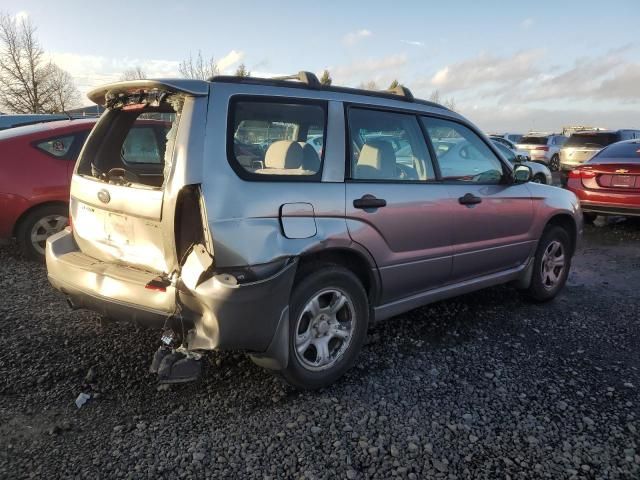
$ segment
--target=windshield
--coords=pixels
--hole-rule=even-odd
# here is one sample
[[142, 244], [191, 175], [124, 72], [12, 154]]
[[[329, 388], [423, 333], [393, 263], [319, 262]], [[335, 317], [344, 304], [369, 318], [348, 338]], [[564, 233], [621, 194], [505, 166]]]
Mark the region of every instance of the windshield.
[[128, 105], [108, 109], [96, 126], [82, 153], [77, 174], [90, 176], [108, 183], [130, 186], [134, 184], [152, 187], [161, 187], [168, 172], [183, 98], [175, 95], [170, 97], [166, 97], [160, 102], [153, 105], [143, 104]]
[[525, 136], [520, 139], [519, 143], [522, 144], [545, 145], [546, 145], [548, 140], [548, 137], [544, 136]]
[[587, 163], [601, 164], [604, 163], [640, 163], [640, 141], [615, 143], [611, 145], [599, 152], [599, 154], [591, 158]]
[[593, 132], [591, 133], [574, 133], [565, 144], [565, 147], [575, 147], [598, 148], [602, 148], [619, 140], [618, 135], [614, 133]]

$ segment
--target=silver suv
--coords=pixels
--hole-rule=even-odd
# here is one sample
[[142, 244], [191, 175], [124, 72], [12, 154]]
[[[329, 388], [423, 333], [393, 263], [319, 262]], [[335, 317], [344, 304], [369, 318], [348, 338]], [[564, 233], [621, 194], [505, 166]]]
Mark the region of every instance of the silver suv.
[[568, 139], [565, 135], [534, 132], [529, 132], [518, 141], [517, 148], [521, 150], [525, 150], [529, 152], [532, 161], [542, 163], [548, 166], [551, 171], [558, 171], [560, 167], [560, 149]]
[[[294, 386], [317, 389], [335, 381], [353, 365], [371, 324], [428, 303], [510, 281], [536, 301], [550, 300], [563, 288], [582, 229], [582, 216], [577, 198], [568, 191], [528, 182], [532, 174], [526, 166], [512, 167], [485, 136], [462, 116], [439, 105], [414, 98], [406, 88], [377, 92], [321, 85], [313, 74], [302, 72], [292, 79], [266, 79], [217, 76], [209, 80], [141, 80], [111, 84], [90, 92], [90, 99], [107, 109], [86, 142], [73, 172], [70, 205], [71, 226], [48, 240], [46, 253], [49, 282], [66, 295], [72, 308], [87, 308], [111, 317], [164, 326], [163, 342], [150, 368], [165, 382], [189, 381], [198, 374], [198, 350], [229, 349], [246, 351], [257, 364], [277, 371]], [[166, 135], [133, 127], [138, 122], [164, 122]], [[322, 148], [317, 151], [308, 140], [323, 137]]]
[[584, 163], [605, 147], [615, 142], [640, 138], [640, 130], [633, 130], [629, 129], [619, 130], [613, 130], [596, 129], [592, 130], [576, 132], [571, 135], [560, 151], [560, 165], [563, 172], [567, 172]]

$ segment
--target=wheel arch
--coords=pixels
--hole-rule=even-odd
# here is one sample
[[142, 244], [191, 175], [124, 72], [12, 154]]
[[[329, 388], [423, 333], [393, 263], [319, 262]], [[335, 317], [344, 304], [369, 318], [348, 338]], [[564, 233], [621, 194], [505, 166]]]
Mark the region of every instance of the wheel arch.
[[57, 200], [47, 201], [36, 204], [31, 206], [20, 214], [20, 215], [15, 222], [12, 231], [12, 236], [16, 237], [21, 226], [25, 219], [33, 212], [41, 208], [49, 206], [60, 206], [64, 207], [68, 209], [68, 202], [61, 201]]
[[381, 291], [381, 284], [380, 277], [373, 259], [368, 258], [366, 254], [354, 248], [344, 247], [335, 247], [311, 252], [300, 255], [297, 276], [299, 278], [305, 275], [316, 266], [320, 264], [337, 264], [346, 268], [356, 275], [361, 282], [366, 292], [369, 299], [370, 306], [376, 305]]
[[572, 256], [575, 252], [577, 243], [577, 226], [575, 220], [571, 214], [565, 213], [558, 213], [551, 217], [547, 222], [545, 226], [545, 231], [549, 228], [554, 226], [558, 226], [566, 230], [569, 235], [571, 242], [571, 250]]

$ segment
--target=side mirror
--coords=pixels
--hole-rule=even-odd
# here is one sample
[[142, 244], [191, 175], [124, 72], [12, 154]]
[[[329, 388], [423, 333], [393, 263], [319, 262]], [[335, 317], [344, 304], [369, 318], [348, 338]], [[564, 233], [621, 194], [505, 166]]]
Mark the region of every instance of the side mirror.
[[530, 181], [532, 177], [532, 172], [531, 168], [525, 165], [517, 165], [514, 170], [514, 181], [518, 184], [522, 183], [526, 183]]

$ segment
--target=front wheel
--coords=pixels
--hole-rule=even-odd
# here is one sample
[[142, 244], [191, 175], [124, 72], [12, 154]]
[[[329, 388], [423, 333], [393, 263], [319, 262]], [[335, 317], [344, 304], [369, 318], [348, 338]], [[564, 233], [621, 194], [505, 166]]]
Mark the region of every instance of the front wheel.
[[329, 385], [339, 379], [354, 364], [366, 337], [369, 313], [367, 294], [358, 278], [351, 271], [339, 266], [329, 265], [309, 273], [294, 288], [290, 302], [289, 357], [288, 366], [280, 372], [287, 382], [301, 389], [318, 389]]
[[558, 171], [560, 167], [560, 160], [558, 155], [553, 155], [550, 161], [549, 166], [550, 170], [553, 172]]
[[535, 301], [543, 302], [553, 299], [565, 285], [571, 265], [572, 254], [570, 238], [566, 230], [558, 226], [554, 226], [545, 231], [538, 245], [534, 259], [532, 281], [525, 293]]

